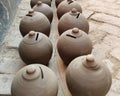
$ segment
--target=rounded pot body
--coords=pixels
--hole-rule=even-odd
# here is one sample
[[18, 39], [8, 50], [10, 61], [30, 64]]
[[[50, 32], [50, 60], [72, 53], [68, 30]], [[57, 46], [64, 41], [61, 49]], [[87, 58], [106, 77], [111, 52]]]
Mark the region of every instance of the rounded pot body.
[[[64, 62], [65, 64], [69, 64], [73, 59], [79, 56], [90, 54], [92, 50], [92, 43], [88, 36], [85, 32], [82, 31], [77, 28], [73, 28], [73, 29], [70, 29], [63, 33], [59, 38], [58, 43], [57, 41], [57, 46], [58, 52], [61, 58]], [[78, 33], [73, 33], [74, 29], [75, 30], [77, 29]]]
[[22, 35], [23, 36], [24, 36], [29, 33], [29, 32], [33, 30], [39, 32], [41, 32], [48, 36], [49, 36], [50, 32], [50, 23], [48, 19], [44, 14], [39, 12], [35, 12], [32, 10], [33, 11], [29, 11], [29, 13], [25, 16], [23, 18], [20, 23], [20, 24], [19, 28]]
[[46, 14], [46, 17], [50, 20], [48, 21], [52, 22], [53, 16], [53, 12], [51, 8], [51, 7], [46, 4], [41, 2], [40, 0], [33, 8], [35, 11], [43, 13], [45, 16]]
[[27, 64], [36, 63], [40, 63], [46, 65], [49, 63], [50, 57], [51, 59], [53, 49], [52, 44], [47, 36], [41, 33], [37, 32], [34, 32], [32, 31], [24, 37], [19, 46], [19, 53], [22, 60]]
[[61, 2], [58, 6], [57, 11], [57, 15], [59, 19], [66, 13], [73, 9], [73, 8], [77, 9], [78, 12], [82, 13], [82, 9], [80, 5], [77, 1], [71, 0], [65, 0]]
[[63, 1], [65, 0], [55, 0], [56, 7]]
[[73, 96], [106, 96], [106, 95], [110, 88], [112, 82], [112, 78], [110, 72], [106, 66], [100, 61], [102, 60], [98, 60], [95, 58], [93, 59], [92, 57], [92, 60], [90, 55], [87, 56], [81, 56], [73, 60], [69, 65], [66, 72], [66, 79], [68, 87], [72, 95]]
[[24, 67], [16, 73], [16, 75], [13, 80], [12, 83], [11, 90], [12, 96], [57, 96], [58, 90], [58, 85], [57, 78], [55, 74], [52, 70], [45, 66], [40, 64], [31, 64], [33, 65], [29, 65], [25, 67]]
[[88, 33], [89, 29], [89, 23], [88, 22], [83, 15], [79, 12], [74, 12], [70, 11], [72, 12], [65, 13], [61, 18], [59, 21], [58, 26], [58, 30], [60, 35], [64, 32], [69, 29], [71, 29], [75, 27], [76, 27], [82, 30], [87, 33]]
[[32, 9], [35, 5], [36, 5], [38, 1], [41, 1], [46, 4], [50, 6], [51, 6], [51, 0], [31, 0], [30, 3]]

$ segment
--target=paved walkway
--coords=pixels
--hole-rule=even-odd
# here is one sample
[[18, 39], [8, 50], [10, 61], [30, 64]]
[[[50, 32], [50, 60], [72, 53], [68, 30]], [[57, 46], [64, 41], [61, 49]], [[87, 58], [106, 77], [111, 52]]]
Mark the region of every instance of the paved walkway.
[[[104, 63], [108, 66], [112, 74], [113, 80], [112, 86], [107, 96], [120, 96], [120, 0], [79, 0], [80, 3], [83, 9], [83, 13], [85, 17], [89, 20], [90, 28], [89, 37], [90, 37], [92, 41], [94, 46], [93, 50], [93, 54], [95, 54], [95, 56], [102, 59]], [[0, 96], [10, 95], [10, 88], [11, 82], [13, 78], [15, 73], [21, 68], [26, 65], [23, 62], [20, 58], [18, 53], [18, 49], [17, 49], [22, 37], [19, 31], [19, 23], [22, 17], [27, 13], [30, 8], [29, 3], [30, 0], [22, 0], [20, 5], [19, 6], [15, 19], [9, 31], [6, 35], [5, 39], [3, 41], [0, 52]], [[65, 95], [60, 95], [63, 96]]]

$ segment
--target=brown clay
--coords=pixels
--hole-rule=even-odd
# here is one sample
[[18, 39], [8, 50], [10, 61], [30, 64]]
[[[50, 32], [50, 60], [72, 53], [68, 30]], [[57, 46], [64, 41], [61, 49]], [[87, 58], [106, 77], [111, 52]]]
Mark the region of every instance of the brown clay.
[[65, 0], [61, 2], [58, 6], [57, 10], [57, 14], [58, 18], [61, 18], [64, 14], [68, 12], [74, 8], [77, 9], [78, 12], [82, 13], [82, 9], [80, 5], [77, 1], [71, 0]]
[[65, 0], [55, 0], [56, 7], [63, 1]]
[[23, 68], [19, 71], [17, 73], [12, 82], [11, 90], [12, 96], [57, 96], [58, 90], [58, 85], [57, 78], [54, 72], [49, 68], [43, 65], [39, 64], [31, 64], [33, 65], [29, 65]]
[[51, 7], [46, 4], [41, 2], [42, 1], [38, 1], [37, 3], [33, 8], [35, 11], [43, 13], [45, 16], [46, 14], [46, 17], [50, 20], [48, 21], [52, 22], [53, 16], [53, 12], [51, 8]]
[[48, 36], [49, 36], [50, 32], [50, 23], [47, 17], [42, 13], [38, 12], [34, 12], [32, 8], [27, 15], [22, 18], [24, 19], [21, 20], [19, 28], [22, 35], [23, 36], [24, 36], [30, 32], [32, 30], [39, 32], [41, 32]]
[[69, 65], [66, 72], [66, 78], [67, 84], [69, 89], [72, 94], [72, 96], [106, 96], [106, 95], [110, 88], [112, 82], [112, 78], [110, 72], [107, 67], [103, 64], [102, 60], [99, 60], [92, 55], [87, 55], [85, 56], [81, 56], [73, 60]]
[[29, 34], [26, 35], [21, 42], [19, 46], [19, 53], [22, 60], [27, 64], [36, 63], [40, 63], [46, 65], [47, 65], [52, 55], [52, 51], [53, 51], [52, 45], [49, 39], [46, 35], [43, 34], [38, 32], [30, 31]]
[[80, 30], [77, 28], [72, 28], [74, 29], [70, 29], [66, 31], [60, 36], [58, 41], [57, 44], [58, 52], [61, 58], [64, 62], [66, 65], [70, 63], [73, 59], [79, 56], [90, 54], [92, 50], [92, 43], [87, 34], [81, 30]]
[[51, 0], [31, 0], [30, 3], [32, 9], [35, 5], [36, 5], [38, 1], [41, 1], [46, 4], [50, 6], [51, 6]]
[[69, 12], [64, 14], [59, 21], [58, 26], [58, 30], [60, 35], [64, 32], [69, 29], [71, 29], [75, 27], [76, 27], [82, 30], [87, 33], [88, 33], [89, 29], [89, 23], [88, 22], [83, 15], [79, 12], [76, 12], [78, 11], [74, 8]]

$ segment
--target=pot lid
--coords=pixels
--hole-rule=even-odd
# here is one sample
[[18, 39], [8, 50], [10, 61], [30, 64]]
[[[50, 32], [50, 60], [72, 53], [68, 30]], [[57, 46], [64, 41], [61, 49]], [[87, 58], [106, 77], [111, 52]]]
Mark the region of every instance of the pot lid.
[[28, 81], [33, 80], [34, 80], [38, 78], [40, 75], [40, 68], [38, 67], [36, 67], [32, 65], [28, 66], [27, 66], [24, 71], [23, 70], [22, 77], [26, 80], [30, 80]]
[[24, 37], [23, 41], [24, 43], [32, 45], [33, 44], [35, 44], [41, 41], [43, 37], [41, 33], [33, 31], [31, 31]]
[[71, 32], [69, 33], [71, 34], [66, 34], [66, 36], [73, 38], [77, 38], [82, 36], [82, 34], [78, 28], [73, 28]]
[[96, 70], [100, 68], [100, 66], [96, 61], [94, 55], [90, 54], [85, 57], [85, 62], [83, 62], [83, 64], [86, 68], [90, 68]]

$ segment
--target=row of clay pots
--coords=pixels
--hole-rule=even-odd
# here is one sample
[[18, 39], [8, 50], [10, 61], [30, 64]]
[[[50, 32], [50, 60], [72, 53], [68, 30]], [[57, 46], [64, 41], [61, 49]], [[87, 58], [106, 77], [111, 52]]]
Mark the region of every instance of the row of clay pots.
[[77, 1], [71, 0], [56, 0], [56, 5], [58, 5], [57, 11], [58, 19], [60, 19], [58, 23], [58, 30], [60, 35], [61, 35], [58, 40], [57, 45], [58, 52], [61, 58], [64, 62], [64, 64], [68, 65], [66, 72], [66, 80], [68, 88], [73, 96], [106, 96], [111, 86], [112, 80], [112, 78], [109, 70], [102, 61], [94, 57], [95, 56], [91, 54], [92, 50], [92, 43], [87, 34], [88, 34], [89, 30], [89, 26], [88, 22], [85, 18], [81, 13], [82, 11], [80, 6]]
[[[66, 81], [69, 89], [72, 95], [73, 96], [105, 96], [109, 90], [111, 85], [111, 75], [107, 67], [103, 64], [102, 60], [99, 60], [92, 55], [91, 56], [92, 47], [92, 43], [87, 34], [88, 34], [89, 29], [89, 25], [87, 21], [83, 15], [78, 11], [77, 12], [78, 9], [74, 7], [69, 7], [72, 8], [68, 10], [67, 13], [62, 14], [60, 17], [58, 16], [60, 19], [58, 23], [58, 29], [60, 36], [57, 43], [57, 49], [60, 56], [66, 65], [68, 65], [66, 72]], [[21, 21], [20, 25], [20, 29], [21, 33], [24, 37], [19, 46], [19, 53], [22, 60], [27, 64], [32, 64], [23, 68], [19, 71], [17, 73], [13, 81], [11, 89], [12, 96], [57, 96], [58, 92], [58, 85], [57, 78], [54, 72], [49, 68], [43, 65], [48, 65], [50, 59], [52, 55], [53, 50], [52, 43], [51, 43], [49, 38], [48, 37], [50, 33], [50, 19], [49, 19], [42, 13], [31, 10]], [[40, 1], [38, 0], [31, 0], [31, 1], [31, 5], [35, 11], [35, 7], [38, 6], [36, 7], [43, 5], [43, 3], [37, 1]], [[64, 4], [73, 5], [71, 4], [78, 1], [74, 1], [66, 0], [60, 3], [66, 2], [68, 2]], [[34, 6], [32, 3], [33, 2], [39, 2]], [[60, 5], [59, 3], [58, 8]]]
[[[23, 40], [20, 43], [19, 48], [19, 52], [21, 59], [27, 64], [31, 64], [29, 65], [24, 67], [20, 70], [17, 73], [15, 77], [12, 82], [11, 91], [11, 95], [14, 96], [57, 96], [58, 92], [58, 83], [57, 78], [54, 72], [49, 68], [44, 65], [48, 65], [50, 58], [51, 58], [53, 49], [52, 44], [49, 38], [48, 37], [50, 33], [50, 24], [52, 21], [53, 17], [53, 13], [50, 7], [48, 5], [50, 5], [51, 5], [51, 0], [49, 3], [49, 0], [43, 0], [43, 1], [44, 3], [41, 3], [39, 0], [31, 0], [31, 7], [33, 7], [33, 9], [29, 11], [27, 15], [23, 17], [23, 18], [20, 23], [20, 31], [22, 35], [23, 36], [24, 36]], [[43, 4], [45, 3], [49, 4], [47, 5], [45, 4]], [[35, 6], [33, 5], [36, 4]]]

